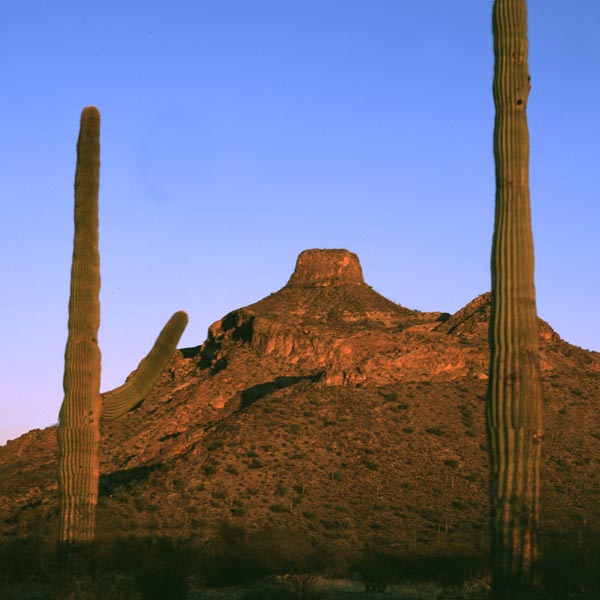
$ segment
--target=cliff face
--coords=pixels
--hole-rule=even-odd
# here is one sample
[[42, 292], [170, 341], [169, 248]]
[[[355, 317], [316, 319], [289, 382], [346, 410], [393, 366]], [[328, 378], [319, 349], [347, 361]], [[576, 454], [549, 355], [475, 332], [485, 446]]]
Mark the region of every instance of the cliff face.
[[[372, 539], [392, 543], [446, 531], [478, 533], [487, 527], [487, 461], [483, 406], [487, 383], [489, 294], [482, 294], [453, 315], [409, 310], [382, 297], [365, 283], [358, 257], [345, 250], [307, 250], [299, 256], [294, 273], [282, 289], [252, 305], [233, 311], [211, 325], [205, 343], [179, 352], [145, 402], [120, 419], [104, 424], [99, 530], [101, 535], [180, 535], [209, 536], [220, 521], [233, 519], [249, 527], [301, 525], [315, 537], [337, 535], [349, 542]], [[547, 324], [539, 322], [545, 392], [546, 455], [545, 484], [546, 524], [566, 531], [584, 518], [589, 531], [600, 528], [600, 511], [594, 499], [600, 494], [599, 376], [600, 356], [565, 343]], [[30, 433], [0, 448], [0, 535], [13, 535], [42, 520], [50, 531], [56, 510], [56, 434], [52, 428]]]

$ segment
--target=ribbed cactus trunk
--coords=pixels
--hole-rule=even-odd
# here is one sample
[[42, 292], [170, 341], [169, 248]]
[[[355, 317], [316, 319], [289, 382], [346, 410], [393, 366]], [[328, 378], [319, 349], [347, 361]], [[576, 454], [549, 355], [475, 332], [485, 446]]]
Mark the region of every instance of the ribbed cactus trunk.
[[495, 64], [493, 90], [496, 112], [494, 138], [496, 181], [496, 204], [492, 256], [492, 310], [490, 330], [490, 375], [486, 418], [491, 457], [491, 514], [493, 589], [495, 599], [530, 598], [539, 582], [540, 472], [542, 444], [542, 425], [541, 416], [542, 394], [539, 364], [539, 344], [534, 283], [534, 256], [530, 212], [529, 177], [529, 138], [526, 109], [530, 86], [528, 69], [527, 8], [525, 0], [495, 0], [493, 8], [493, 27]]
[[75, 179], [75, 231], [69, 307], [68, 336], [65, 354], [64, 389], [65, 397], [60, 411], [58, 432], [59, 458], [58, 476], [60, 499], [60, 541], [64, 543], [90, 542], [94, 536], [99, 474], [99, 425], [102, 407], [100, 393], [101, 360], [98, 338], [100, 315], [99, 293], [100, 287], [100, 272], [98, 242], [98, 204], [100, 149], [99, 139], [100, 115], [96, 108], [88, 107], [82, 112], [79, 137], [77, 145], [77, 163]]

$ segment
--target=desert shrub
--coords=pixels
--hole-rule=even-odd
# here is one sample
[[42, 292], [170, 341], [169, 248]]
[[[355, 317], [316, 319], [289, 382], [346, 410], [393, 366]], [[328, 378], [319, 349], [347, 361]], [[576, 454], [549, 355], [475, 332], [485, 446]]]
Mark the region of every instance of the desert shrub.
[[445, 431], [440, 428], [434, 427], [433, 428], [429, 428], [425, 429], [425, 432], [430, 434], [433, 435], [440, 437], [445, 435]]
[[218, 534], [207, 544], [203, 560], [204, 574], [207, 585], [217, 587], [248, 583], [259, 580], [269, 575], [304, 573], [317, 571], [319, 563], [314, 547], [303, 533], [275, 527], [267, 527], [250, 533], [244, 528], [225, 522], [220, 525]]
[[12, 541], [6, 541], [0, 545], [0, 587], [14, 582], [35, 580], [39, 575], [40, 565], [40, 545], [36, 540], [26, 539], [20, 539]]
[[430, 554], [410, 554], [377, 548], [372, 548], [367, 546], [361, 556], [352, 564], [352, 569], [368, 591], [384, 592], [387, 587], [394, 583], [410, 583], [433, 582], [444, 585], [458, 585], [474, 577], [479, 577], [488, 572], [488, 562], [486, 553], [471, 554], [463, 551], [459, 548], [449, 548], [432, 550]]
[[194, 568], [195, 558], [192, 552], [183, 542], [162, 538], [141, 539], [115, 543], [111, 558], [116, 561], [111, 570], [123, 570], [127, 576], [132, 577], [144, 600], [179, 600], [185, 597], [187, 590], [187, 578]]
[[363, 458], [362, 462], [365, 466], [371, 470], [378, 470], [379, 466], [378, 463], [368, 458]]
[[466, 552], [459, 548], [454, 550], [452, 547], [423, 556], [416, 556], [406, 561], [403, 574], [403, 580], [424, 582], [433, 581], [443, 585], [458, 585], [472, 578], [481, 576], [489, 572], [489, 559], [485, 552], [476, 553]]
[[203, 468], [204, 475], [211, 476], [217, 473], [219, 462], [211, 458]]
[[275, 495], [281, 497], [286, 495], [288, 491], [287, 487], [281, 482], [278, 482], [275, 491]]
[[187, 590], [186, 580], [193, 568], [193, 557], [183, 544], [174, 540], [133, 538], [129, 539], [100, 540], [93, 543], [71, 548], [67, 554], [56, 555], [54, 539], [41, 542], [37, 540], [17, 540], [0, 547], [0, 587], [3, 598], [16, 598], [30, 597], [33, 589], [35, 598], [58, 600], [180, 600], [184, 598]]
[[366, 548], [363, 554], [352, 566], [353, 570], [364, 585], [367, 591], [384, 592], [389, 585], [397, 581], [399, 570], [399, 558], [383, 551], [371, 548]]
[[144, 600], [142, 593], [137, 589], [133, 578], [117, 573], [96, 575], [84, 574], [63, 576], [55, 579], [50, 588], [48, 597], [56, 600]]
[[250, 553], [247, 544], [247, 531], [243, 526], [230, 524], [229, 522], [222, 522], [219, 526], [218, 532], [206, 546], [204, 550], [203, 569], [202, 574], [207, 585], [219, 587], [254, 581], [266, 575], [257, 558]]
[[542, 546], [543, 554], [542, 566], [544, 587], [549, 598], [554, 600], [565, 599], [600, 599], [600, 543], [596, 534], [588, 531], [585, 539], [579, 535], [563, 536], [550, 536]]
[[345, 540], [339, 540], [322, 539], [315, 548], [315, 554], [318, 558], [317, 572], [321, 575], [327, 578], [346, 578], [351, 576], [353, 572], [352, 568], [358, 559], [361, 550], [354, 544]]

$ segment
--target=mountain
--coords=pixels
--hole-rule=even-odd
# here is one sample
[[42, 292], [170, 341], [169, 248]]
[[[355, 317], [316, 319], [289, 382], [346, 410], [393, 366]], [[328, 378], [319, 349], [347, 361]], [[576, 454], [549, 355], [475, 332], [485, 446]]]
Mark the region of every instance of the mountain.
[[[349, 546], [366, 543], [412, 547], [450, 539], [466, 545], [486, 543], [488, 511], [488, 457], [484, 418], [488, 355], [489, 294], [480, 295], [455, 314], [409, 310], [383, 297], [365, 283], [358, 257], [347, 250], [307, 250], [299, 255], [295, 270], [284, 288], [247, 307], [230, 312], [210, 327], [203, 345], [179, 350], [148, 399], [124, 417], [103, 424], [98, 536], [153, 536], [210, 538], [226, 522], [251, 531], [269, 527], [303, 531], [314, 540], [333, 540]], [[545, 322], [540, 321], [541, 362], [544, 385], [544, 526], [547, 534], [591, 536], [600, 530], [600, 354], [575, 347], [562, 340]], [[52, 427], [30, 432], [0, 448], [0, 534], [5, 539], [38, 531], [51, 532], [57, 516], [56, 429]]]

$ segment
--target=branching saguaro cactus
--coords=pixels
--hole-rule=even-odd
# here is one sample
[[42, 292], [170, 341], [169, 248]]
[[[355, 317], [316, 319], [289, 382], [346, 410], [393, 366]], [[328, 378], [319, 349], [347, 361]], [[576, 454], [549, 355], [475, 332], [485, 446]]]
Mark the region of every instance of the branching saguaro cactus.
[[530, 83], [528, 70], [527, 9], [526, 0], [495, 0], [493, 7], [493, 27], [495, 64], [493, 90], [496, 109], [494, 140], [496, 183], [496, 205], [491, 267], [492, 271], [492, 311], [490, 331], [490, 373], [486, 418], [491, 457], [491, 495], [492, 563], [494, 598], [501, 599], [530, 598], [539, 582], [540, 475], [542, 428], [541, 414], [542, 396], [539, 362], [538, 326], [535, 301], [533, 240], [530, 217], [529, 176], [529, 137], [526, 112]]
[[59, 457], [58, 479], [60, 499], [60, 524], [59, 541], [63, 547], [93, 541], [95, 533], [95, 517], [98, 494], [99, 464], [100, 420], [118, 417], [142, 401], [161, 373], [172, 356], [187, 322], [187, 314], [179, 311], [173, 315], [160, 334], [151, 351], [123, 386], [105, 394], [100, 394], [101, 357], [97, 339], [100, 320], [100, 278], [98, 240], [98, 204], [100, 149], [99, 139], [100, 115], [95, 107], [87, 107], [82, 112], [77, 151], [77, 163], [75, 179], [75, 228], [69, 308], [68, 335], [65, 353], [64, 400], [60, 411], [58, 433]]

